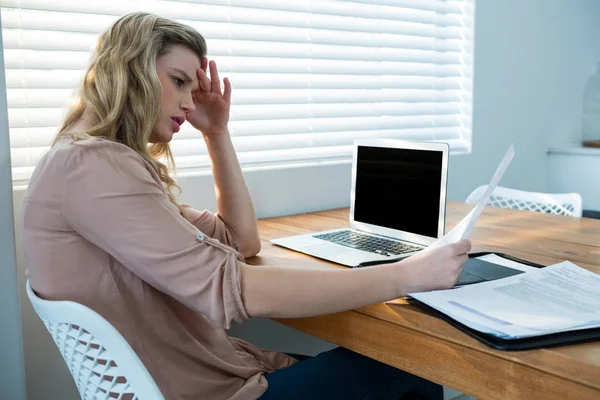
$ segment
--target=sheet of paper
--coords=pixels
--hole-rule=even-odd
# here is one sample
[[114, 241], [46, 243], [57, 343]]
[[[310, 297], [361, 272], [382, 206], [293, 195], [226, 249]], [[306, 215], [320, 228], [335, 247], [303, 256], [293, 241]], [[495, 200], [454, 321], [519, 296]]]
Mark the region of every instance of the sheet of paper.
[[473, 209], [451, 230], [427, 248], [435, 248], [460, 241], [460, 240], [468, 238], [475, 224], [491, 195], [501, 179], [508, 166], [511, 162], [515, 153], [513, 144], [511, 144], [487, 187], [487, 188], [482, 197]]
[[566, 261], [562, 263], [507, 278], [465, 287], [455, 290], [447, 290], [419, 293], [412, 293], [409, 295], [448, 315], [473, 329], [503, 337], [517, 338], [600, 326], [600, 276], [577, 266], [570, 262]]

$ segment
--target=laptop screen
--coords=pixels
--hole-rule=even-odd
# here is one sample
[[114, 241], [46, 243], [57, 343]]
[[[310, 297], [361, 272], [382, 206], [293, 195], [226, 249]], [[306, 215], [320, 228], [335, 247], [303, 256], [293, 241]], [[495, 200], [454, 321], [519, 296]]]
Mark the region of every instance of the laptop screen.
[[434, 238], [438, 236], [443, 155], [443, 151], [406, 149], [380, 147], [358, 146], [357, 153], [354, 210], [354, 220], [360, 222]]

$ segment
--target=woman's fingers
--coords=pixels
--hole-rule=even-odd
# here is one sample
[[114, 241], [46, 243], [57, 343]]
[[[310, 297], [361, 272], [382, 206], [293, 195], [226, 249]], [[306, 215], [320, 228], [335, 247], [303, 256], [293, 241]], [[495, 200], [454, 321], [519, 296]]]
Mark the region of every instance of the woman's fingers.
[[[226, 79], [224, 80], [225, 90], [224, 94], [221, 91], [221, 86], [217, 66], [215, 61], [208, 62], [206, 58], [203, 58], [201, 68], [197, 69], [197, 74], [199, 82], [199, 89], [203, 92], [210, 92], [219, 94], [223, 94], [225, 100], [229, 102], [231, 93], [231, 86], [230, 82]], [[205, 71], [206, 63], [208, 63], [208, 67], [210, 71], [210, 80]]]
[[232, 89], [231, 84], [228, 78], [224, 78], [224, 90], [223, 97], [226, 102], [229, 103], [231, 102], [231, 95]]
[[457, 254], [460, 255], [467, 254], [471, 249], [471, 243], [468, 239], [464, 239], [454, 244], [454, 248]]
[[199, 90], [203, 92], [210, 92], [211, 90], [211, 83], [210, 81], [203, 70], [199, 68], [197, 71], [197, 75], [199, 82]]
[[217, 93], [221, 94], [221, 89], [219, 76], [216, 63], [213, 59], [209, 63], [210, 76], [211, 86], [211, 92]]

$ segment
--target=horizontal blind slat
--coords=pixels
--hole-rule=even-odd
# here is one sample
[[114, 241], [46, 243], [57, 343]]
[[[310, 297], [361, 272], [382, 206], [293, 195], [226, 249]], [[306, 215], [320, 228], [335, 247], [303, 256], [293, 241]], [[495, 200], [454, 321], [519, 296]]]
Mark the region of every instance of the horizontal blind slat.
[[57, 132], [57, 126], [54, 127], [40, 127], [32, 128], [34, 127], [20, 128], [10, 128], [9, 135], [11, 149], [29, 147], [45, 147], [50, 145]]
[[[349, 131], [320, 133], [286, 134], [278, 135], [270, 135], [266, 141], [264, 136], [235, 137], [232, 139], [237, 152], [290, 149], [308, 147], [323, 147], [345, 145], [351, 145], [355, 139], [372, 138], [401, 138], [409, 136], [413, 140], [444, 140], [451, 139], [457, 136], [457, 127], [452, 127], [442, 128], [396, 129]], [[208, 154], [204, 140], [196, 135], [196, 139], [189, 139], [173, 142], [172, 149], [174, 155], [178, 157], [188, 156], [196, 154]]]
[[[363, 32], [339, 32], [334, 30], [280, 27], [263, 27], [255, 25], [234, 25], [202, 22], [196, 23], [187, 23], [200, 31], [211, 44], [209, 49], [212, 53], [213, 41], [220, 40], [237, 40], [246, 43], [251, 42], [311, 44], [311, 46], [328, 45], [363, 47], [372, 47], [419, 50], [424, 49], [435, 50], [439, 52], [472, 50], [467, 48], [470, 44], [465, 44], [463, 40], [455, 38], [442, 39], [434, 35], [426, 36], [419, 36], [386, 34]], [[8, 23], [3, 26], [8, 30], [12, 28], [12, 32], [7, 31], [6, 45], [15, 47], [14, 43], [18, 41], [24, 41], [20, 48], [43, 46], [40, 44], [27, 44], [35, 41], [35, 32], [44, 32], [59, 40], [61, 35], [74, 36], [81, 33], [74, 27], [68, 29], [62, 24], [58, 30], [41, 24], [25, 24], [21, 22], [12, 24]], [[52, 47], [62, 50], [71, 50], [70, 44], [75, 43], [77, 49], [87, 49], [93, 47], [94, 41], [92, 37], [80, 37], [78, 41], [73, 42], [72, 37], [67, 43], [57, 43]], [[93, 32], [84, 31], [86, 35], [98, 35], [108, 24]], [[28, 37], [20, 34], [20, 29], [26, 32], [31, 32]], [[217, 51], [223, 53], [225, 46], [218, 46]], [[465, 32], [459, 35], [466, 36]]]
[[[315, 159], [319, 160], [336, 159], [349, 161], [352, 154], [352, 146], [334, 146], [318, 149], [310, 148], [304, 149], [300, 149], [252, 152], [240, 152], [240, 163], [245, 165], [254, 164], [278, 164], [282, 162], [299, 161], [303, 161], [313, 163]], [[182, 156], [177, 159], [177, 165], [180, 170], [191, 169], [206, 169], [210, 167], [210, 160], [207, 155], [197, 155], [193, 156]], [[461, 138], [452, 138], [444, 141], [449, 144], [451, 150], [451, 154], [457, 154], [470, 151], [471, 145], [469, 141]], [[31, 175], [35, 167], [31, 165], [21, 167], [17, 166], [12, 168], [12, 173], [13, 181], [26, 181]], [[47, 147], [42, 151], [42, 155], [47, 151]]]
[[[280, 105], [274, 104], [267, 107], [263, 105], [248, 105], [235, 107], [231, 112], [230, 121], [235, 124], [256, 121], [272, 121], [279, 124], [286, 120], [313, 119], [318, 126], [320, 118], [370, 117], [383, 118], [398, 116], [407, 116], [420, 118], [451, 115], [461, 113], [461, 103], [423, 103], [419, 104], [389, 103], [371, 103], [345, 104], [321, 104], [288, 105]], [[65, 108], [37, 108], [27, 107], [25, 108], [10, 108], [8, 114], [10, 128], [43, 127], [58, 126], [63, 119]]]
[[230, 121], [244, 121], [265, 119], [274, 120], [294, 118], [317, 118], [340, 117], [376, 116], [421, 115], [456, 114], [460, 112], [460, 103], [422, 103], [418, 104], [390, 103], [358, 103], [352, 104], [334, 103], [332, 104], [277, 105], [271, 105], [267, 107], [263, 105], [247, 105], [235, 107], [232, 111]]
[[[337, 60], [309, 59], [301, 63], [296, 59], [272, 57], [239, 57], [220, 56], [212, 58], [217, 62], [220, 72], [225, 73], [239, 72], [244, 73], [290, 73], [339, 74], [341, 67], [346, 74], [374, 75], [402, 75], [448, 77], [459, 77], [464, 74], [463, 67], [457, 64], [442, 64], [410, 62], [355, 60]], [[75, 70], [79, 71], [87, 67], [90, 56], [89, 52], [68, 51], [31, 50], [7, 49], [3, 52], [5, 56], [5, 69], [33, 69], [49, 70], [56, 69]]]
[[351, 0], [352, 2], [371, 5], [386, 5], [424, 10], [435, 11], [442, 13], [452, 13], [459, 14], [473, 10], [473, 6], [470, 2], [466, 2], [461, 0], [456, 1], [448, 0], [444, 1], [434, 0]]
[[229, 123], [230, 130], [234, 136], [244, 136], [260, 134], [265, 135], [281, 134], [282, 132], [289, 133], [322, 132], [330, 132], [352, 130], [373, 130], [399, 128], [447, 127], [460, 126], [460, 121], [457, 115], [438, 115], [434, 116], [403, 116], [325, 118], [299, 119], [248, 121], [233, 121]]
[[[99, 12], [107, 10], [119, 10], [119, 6], [122, 8], [124, 1], [114, 0], [106, 0], [99, 5], [83, 3], [78, 0], [63, 0], [59, 3], [49, 5], [47, 0], [2, 0], [2, 4], [6, 6], [39, 9], [57, 9], [67, 12]], [[470, 3], [462, 1], [417, 0], [350, 0], [354, 3], [370, 5], [385, 5], [429, 11], [436, 10], [443, 12], [460, 12], [461, 8], [469, 7]], [[271, 0], [202, 0], [200, 3], [226, 6], [225, 5], [253, 7], [276, 8], [287, 10], [302, 11], [309, 11], [309, 2], [303, 1], [274, 2]], [[179, 5], [182, 0], [165, 0], [168, 2]], [[194, 0], [195, 4], [201, 1]]]
[[376, 89], [359, 89], [351, 88], [329, 89], [299, 89], [292, 91], [281, 89], [244, 89], [237, 88], [232, 94], [233, 104], [297, 104], [309, 103], [323, 104], [340, 102], [342, 99], [348, 103], [367, 102], [391, 102], [395, 101], [410, 102], [446, 102], [461, 101], [467, 94], [461, 89], [436, 90], [430, 89], [392, 89], [388, 88]]
[[[225, 22], [198, 21], [180, 20], [198, 30], [208, 40], [219, 39], [253, 41], [304, 43], [319, 44], [329, 44], [366, 47], [373, 46], [412, 49], [435, 49], [439, 51], [454, 51], [459, 50], [465, 36], [469, 30], [465, 29], [457, 33], [456, 28], [449, 30], [451, 37], [443, 38], [438, 29], [411, 35], [410, 30], [395, 34], [375, 32], [354, 31], [346, 31], [340, 32], [333, 29], [320, 29], [313, 27], [265, 26], [249, 24], [233, 24]], [[84, 33], [97, 35], [118, 18], [115, 16], [103, 16], [95, 14], [68, 14], [57, 12], [26, 10], [18, 11], [8, 8], [2, 8], [2, 15], [3, 27], [7, 29], [37, 31], [47, 31], [72, 35]]]
[[9, 128], [43, 127], [58, 126], [62, 120], [64, 113], [64, 109], [50, 108], [11, 108], [8, 110]]
[[[269, 135], [268, 140], [263, 136], [233, 137], [232, 140], [238, 153], [242, 153], [281, 150], [291, 150], [304, 147], [309, 147], [317, 151], [337, 146], [351, 145], [356, 138], [404, 138], [408, 136], [413, 140], [430, 140], [447, 141], [457, 136], [457, 127], [430, 127], [418, 129], [399, 129], [365, 130], [334, 132], [308, 133], [276, 135]], [[13, 168], [23, 168], [36, 164], [50, 148], [49, 144], [41, 146], [20, 148], [11, 148], [11, 156]], [[208, 154], [204, 141], [198, 132], [196, 138], [172, 142], [172, 151], [177, 160], [183, 157]]]
[[[447, 90], [373, 89], [312, 89], [308, 88], [291, 91], [284, 89], [236, 89], [232, 94], [232, 113], [241, 106], [248, 105], [254, 106], [277, 105], [312, 104], [314, 108], [324, 104], [340, 103], [343, 99], [347, 104], [360, 103], [450, 103], [471, 102], [469, 93], [460, 89]], [[7, 90], [8, 108], [64, 108], [72, 97], [74, 89], [52, 89], [12, 88]]]
[[[344, 89], [350, 87], [354, 89], [396, 89], [457, 90], [463, 87], [461, 77], [439, 77], [427, 76], [345, 75], [339, 74], [334, 76], [323, 74], [273, 74], [231, 73], [227, 75], [232, 83], [234, 89], [275, 89], [279, 88], [296, 89]], [[19, 88], [54, 89], [75, 88], [82, 78], [82, 72], [75, 70], [23, 70], [7, 69], [6, 74], [6, 84], [8, 89]]]
[[[366, 43], [362, 46], [353, 44], [345, 45], [310, 43], [310, 39], [303, 43], [297, 43], [293, 46], [281, 41], [275, 41], [278, 36], [273, 36], [271, 41], [249, 40], [245, 38], [239, 40], [219, 39], [212, 39], [209, 44], [209, 52], [213, 56], [269, 57], [290, 58], [359, 60], [433, 62], [440, 64], [445, 64], [449, 63], [458, 64], [462, 63], [461, 52], [463, 50], [459, 42], [453, 41], [442, 41], [444, 42], [406, 39], [414, 44], [401, 47], [386, 47], [375, 42]], [[22, 30], [5, 28], [3, 32], [4, 49], [60, 51], [74, 51], [91, 52], [97, 40], [97, 34], [35, 30]]]
[[[319, 0], [300, 3], [300, 8], [288, 2], [262, 2], [253, 4], [221, 4], [208, 1], [190, 3], [178, 1], [178, 7], [173, 7], [170, 1], [146, 1], [143, 9], [172, 19], [184, 18], [194, 20], [210, 20], [239, 23], [256, 22], [265, 25], [290, 25], [303, 26], [307, 19], [315, 18], [317, 25], [322, 18], [336, 21], [336, 25], [359, 25], [364, 29], [369, 24], [369, 20], [385, 21], [390, 24], [381, 27], [379, 31], [396, 29], [394, 23], [401, 21], [427, 26], [437, 21], [439, 25], [459, 25], [457, 14], [416, 8], [373, 4], [367, 5], [354, 2], [344, 2]], [[62, 12], [119, 15], [139, 10], [138, 2], [129, 0], [93, 2], [76, 4], [70, 1], [52, 2], [57, 4], [50, 4], [45, 0], [3, 0], [2, 5], [6, 7], [53, 11], [58, 10]], [[264, 6], [270, 4], [276, 7]]]
[[[317, 148], [306, 148], [250, 152], [239, 152], [238, 157], [241, 164], [246, 165], [261, 165], [278, 164], [282, 162], [303, 164], [301, 163], [311, 163], [330, 160], [337, 160], [349, 162], [351, 159], [353, 147], [351, 144], [346, 146], [336, 146]], [[210, 168], [210, 160], [208, 155], [195, 155], [193, 156], [183, 156], [178, 158], [178, 167], [181, 169], [206, 169]], [[462, 139], [446, 139], [451, 149], [451, 154], [461, 153], [470, 150], [470, 143]]]
[[[348, 159], [352, 153], [352, 146], [342, 146], [338, 147], [316, 148], [284, 150], [252, 152], [246, 153], [238, 153], [239, 162], [244, 165], [278, 163], [303, 162], [327, 159]], [[195, 155], [197, 156], [180, 157], [178, 160], [178, 165], [180, 169], [193, 168], [206, 168], [210, 167], [210, 160], [207, 155]]]
[[[58, 127], [39, 127], [11, 128], [10, 134], [11, 148], [44, 147], [48, 146], [52, 141], [57, 133]], [[300, 135], [309, 135], [309, 130], [303, 131], [297, 127], [299, 129], [292, 129], [288, 126], [280, 131], [273, 132], [267, 136], [264, 136], [264, 140], [259, 140], [263, 131], [251, 132], [247, 132], [245, 136], [234, 136], [234, 140], [244, 138], [258, 144], [271, 142], [276, 137], [284, 138], [286, 137], [291, 138]], [[179, 145], [189, 140], [194, 140], [199, 137], [199, 133], [187, 123], [182, 126], [181, 131], [177, 133], [175, 140], [171, 143]], [[426, 127], [425, 129], [456, 133], [459, 119], [450, 121], [438, 121], [439, 126], [435, 127]], [[348, 131], [362, 136], [361, 132], [368, 132], [369, 135], [375, 135], [379, 132], [388, 132], [397, 128], [389, 128], [390, 124], [387, 124], [388, 128], [376, 130], [360, 130], [360, 127], [353, 127]], [[402, 129], [403, 124], [398, 124], [398, 132], [402, 132], [410, 137], [416, 132], [420, 132], [421, 128], [411, 129], [406, 128]], [[333, 133], [320, 131], [313, 134], [321, 136]], [[411, 121], [404, 121], [404, 126], [409, 125]], [[413, 120], [412, 124], [418, 126], [418, 121]], [[279, 126], [284, 125], [285, 121], [281, 121]], [[296, 122], [288, 124], [295, 126]]]
[[7, 101], [9, 109], [16, 108], [61, 108], [65, 106], [73, 95], [74, 91], [73, 89], [35, 89], [27, 88], [25, 89], [7, 89]]

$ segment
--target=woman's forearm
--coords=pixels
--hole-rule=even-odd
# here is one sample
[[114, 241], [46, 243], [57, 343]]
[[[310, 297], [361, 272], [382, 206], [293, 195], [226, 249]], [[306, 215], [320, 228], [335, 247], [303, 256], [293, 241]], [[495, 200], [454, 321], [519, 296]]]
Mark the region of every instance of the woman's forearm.
[[403, 273], [403, 268], [395, 264], [391, 264], [367, 268], [351, 269], [334, 268], [314, 269], [256, 266], [240, 263], [242, 278], [242, 297], [249, 316], [293, 318], [306, 317], [333, 313], [390, 300], [405, 294], [411, 289], [407, 279], [401, 288], [393, 283], [399, 280], [396, 276]]
[[458, 280], [472, 245], [467, 239], [456, 243], [426, 250], [398, 262], [376, 266], [355, 269], [345, 268], [323, 268], [319, 269], [264, 266], [250, 266], [240, 261], [242, 296], [246, 310], [250, 316], [293, 318], [313, 316], [348, 310], [397, 298], [415, 292], [452, 288]]
[[260, 250], [260, 241], [255, 213], [248, 189], [241, 170], [230, 136], [228, 132], [216, 133], [204, 136], [212, 163], [214, 178], [218, 213], [225, 222], [234, 232], [238, 241], [239, 249], [243, 256], [247, 258], [256, 255]]

